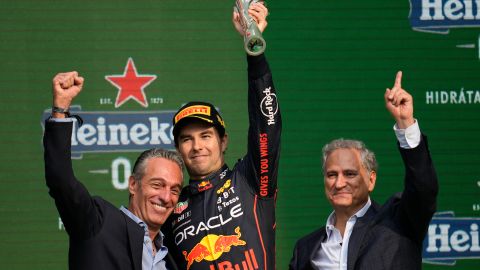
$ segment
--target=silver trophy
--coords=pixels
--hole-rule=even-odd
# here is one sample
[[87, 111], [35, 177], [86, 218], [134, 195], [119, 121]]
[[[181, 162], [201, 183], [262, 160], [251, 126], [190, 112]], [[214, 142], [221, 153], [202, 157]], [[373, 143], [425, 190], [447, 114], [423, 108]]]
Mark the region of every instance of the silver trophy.
[[244, 47], [248, 55], [256, 56], [261, 54], [265, 51], [266, 43], [262, 36], [262, 34], [253, 18], [247, 13], [251, 3], [261, 2], [258, 0], [236, 0], [235, 11], [239, 13], [240, 17], [241, 24], [243, 28], [244, 32]]

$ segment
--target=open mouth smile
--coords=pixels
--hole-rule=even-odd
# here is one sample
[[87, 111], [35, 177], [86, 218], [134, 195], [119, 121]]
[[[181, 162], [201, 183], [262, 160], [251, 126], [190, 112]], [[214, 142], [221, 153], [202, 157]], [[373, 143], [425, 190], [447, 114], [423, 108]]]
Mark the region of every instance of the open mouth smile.
[[153, 203], [150, 204], [152, 204], [154, 209], [158, 210], [165, 211], [167, 208], [161, 204], [151, 202]]

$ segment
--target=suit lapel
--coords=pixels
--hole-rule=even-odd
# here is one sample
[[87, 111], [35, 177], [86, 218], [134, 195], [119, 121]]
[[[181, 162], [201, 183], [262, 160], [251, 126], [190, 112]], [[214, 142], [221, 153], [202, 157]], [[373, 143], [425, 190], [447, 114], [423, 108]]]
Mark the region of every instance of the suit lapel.
[[325, 240], [327, 236], [325, 227], [323, 227], [320, 229], [320, 233], [321, 233], [319, 238], [318, 241], [312, 241], [311, 246], [307, 249], [310, 250], [310, 256], [308, 261], [309, 261], [311, 269], [315, 269], [316, 266], [313, 264], [313, 260], [318, 252], [320, 251], [321, 247], [321, 245]]
[[169, 270], [178, 270], [178, 268], [175, 261], [174, 260], [170, 253], [171, 252], [168, 252], [166, 258], [165, 256], [166, 265]]
[[355, 224], [351, 235], [348, 242], [348, 251], [347, 270], [352, 270], [358, 257], [358, 254], [363, 243], [363, 240], [368, 231], [369, 226], [378, 210], [378, 205], [372, 201], [372, 205], [368, 210], [363, 217], [357, 219]]
[[141, 270], [142, 268], [143, 241], [144, 231], [141, 227], [128, 217], [124, 214], [127, 229], [129, 244], [131, 255], [133, 262], [133, 266], [135, 270]]

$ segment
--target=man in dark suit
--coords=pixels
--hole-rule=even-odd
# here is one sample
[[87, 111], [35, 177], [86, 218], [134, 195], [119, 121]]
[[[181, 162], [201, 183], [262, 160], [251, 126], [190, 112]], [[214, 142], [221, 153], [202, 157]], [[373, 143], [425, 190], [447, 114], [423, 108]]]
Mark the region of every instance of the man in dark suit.
[[323, 164], [325, 193], [334, 210], [328, 219], [326, 226], [304, 237], [297, 242], [289, 269], [299, 270], [310, 269], [367, 269], [371, 270], [382, 269], [421, 269], [422, 242], [435, 209], [438, 186], [435, 170], [430, 157], [426, 137], [421, 134], [417, 122], [413, 116], [413, 99], [401, 86], [402, 73], [398, 72], [393, 89], [387, 89], [384, 96], [386, 107], [396, 121], [394, 128], [399, 144], [400, 153], [405, 165], [404, 191], [393, 196], [382, 206], [370, 200], [369, 194], [373, 191], [376, 181], [377, 164], [373, 153], [360, 141], [339, 139], [331, 142], [323, 148]]
[[46, 121], [44, 140], [44, 155], [46, 180], [50, 195], [54, 198], [56, 205], [70, 239], [69, 248], [69, 269], [176, 269], [176, 265], [168, 254], [168, 250], [163, 244], [163, 236], [160, 229], [177, 204], [183, 181], [183, 161], [177, 153], [160, 149], [153, 149], [143, 152], [135, 163], [132, 175], [129, 179], [129, 206], [118, 208], [99, 197], [91, 196], [85, 186], [75, 178], [71, 160], [71, 140], [73, 121], [68, 112], [69, 105], [82, 89], [84, 79], [75, 72], [58, 73], [53, 80], [53, 100], [52, 117]]

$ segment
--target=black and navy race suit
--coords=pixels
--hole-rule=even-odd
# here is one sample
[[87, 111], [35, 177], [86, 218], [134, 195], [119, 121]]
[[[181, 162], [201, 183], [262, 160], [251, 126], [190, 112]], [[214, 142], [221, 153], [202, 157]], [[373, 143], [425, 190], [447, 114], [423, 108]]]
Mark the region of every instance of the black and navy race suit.
[[264, 54], [256, 57], [247, 56], [248, 66], [248, 108], [249, 116], [248, 149], [246, 156], [235, 164], [234, 168], [230, 170], [226, 164], [221, 169], [200, 181], [191, 180], [188, 186], [184, 187], [174, 212], [162, 227], [167, 245], [180, 269], [212, 269], [236, 270], [275, 269], [275, 204], [277, 188], [277, 177], [280, 147], [281, 123], [280, 112], [270, 70]]

